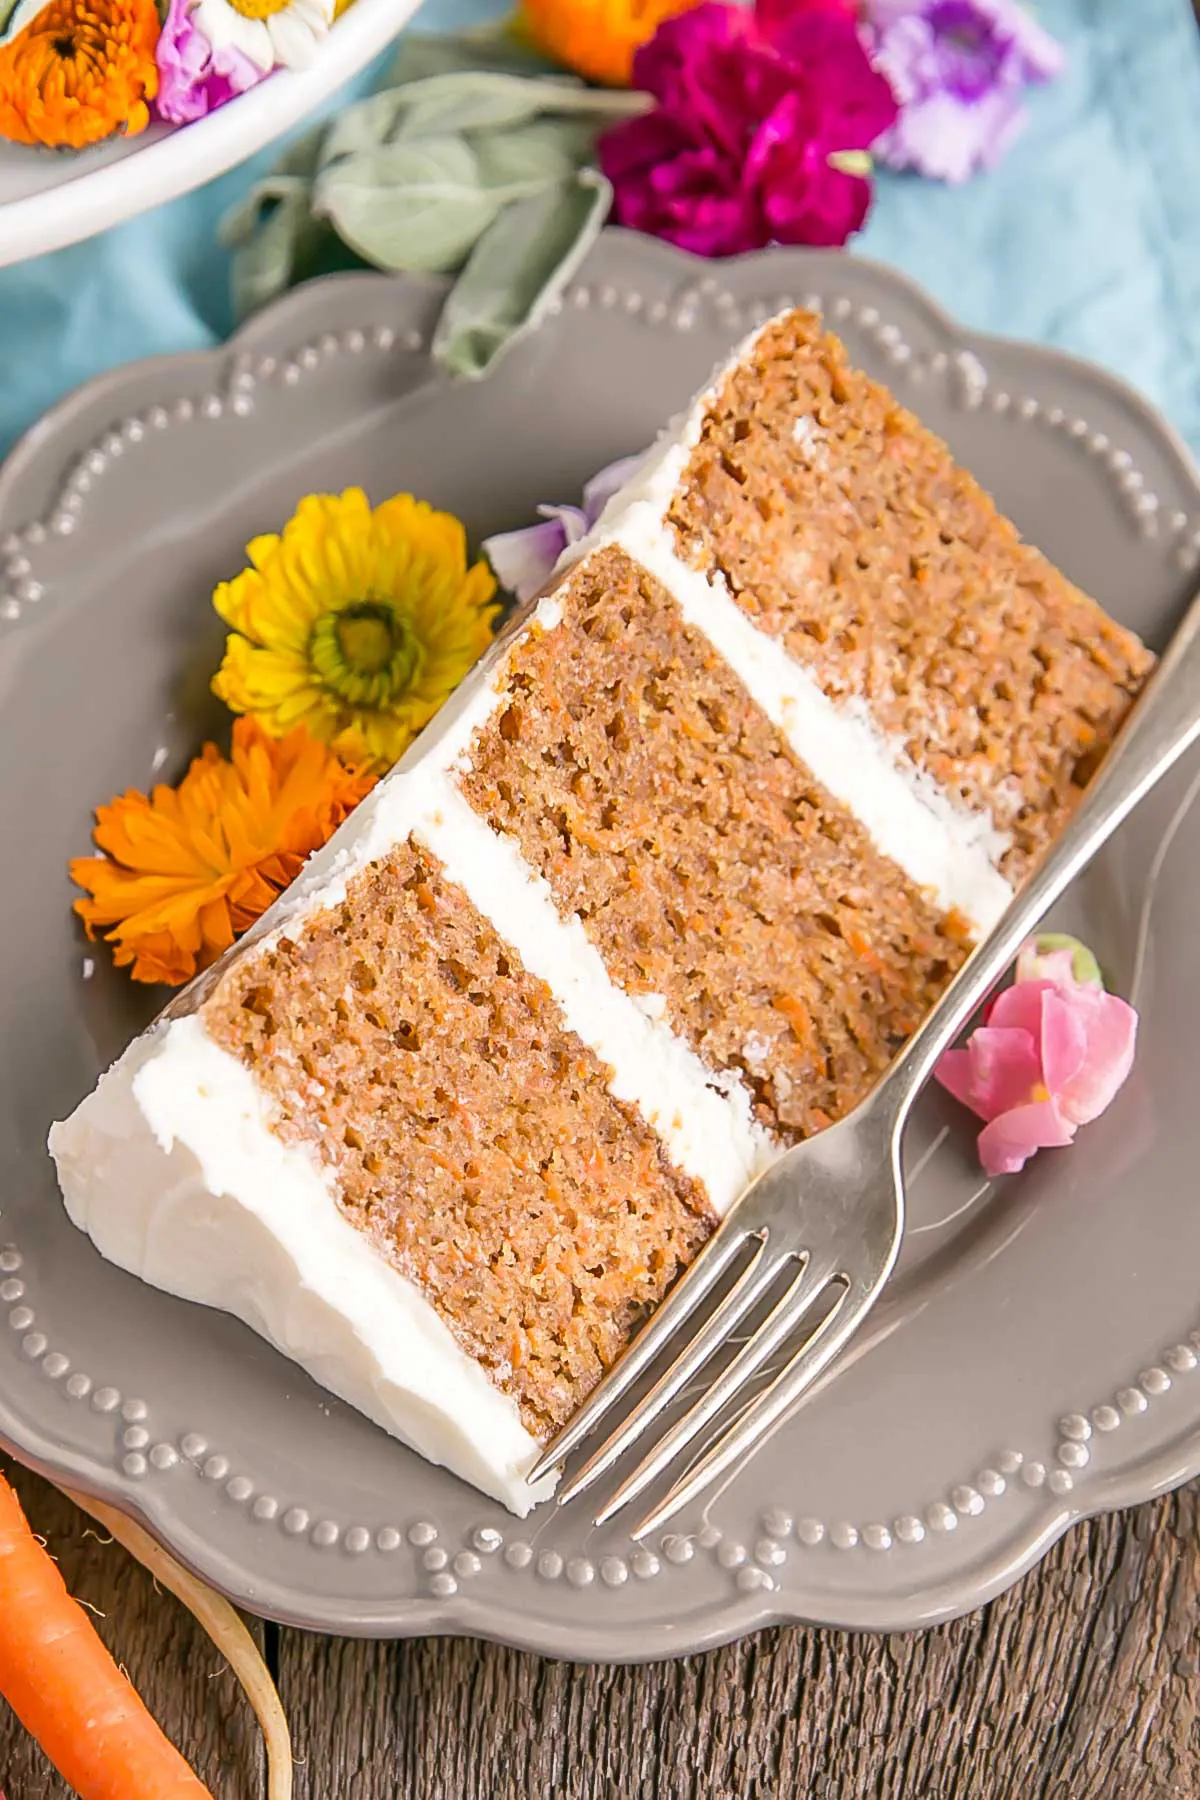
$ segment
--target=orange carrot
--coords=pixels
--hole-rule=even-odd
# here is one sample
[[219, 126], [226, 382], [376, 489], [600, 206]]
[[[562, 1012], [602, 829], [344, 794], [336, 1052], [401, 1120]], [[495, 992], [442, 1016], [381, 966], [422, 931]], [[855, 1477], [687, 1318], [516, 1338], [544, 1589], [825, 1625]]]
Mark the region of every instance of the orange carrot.
[[32, 1535], [16, 1495], [0, 1475], [0, 1691], [81, 1800], [211, 1800], [211, 1795], [159, 1728], [102, 1643], [82, 1609], [69, 1596], [57, 1565]]

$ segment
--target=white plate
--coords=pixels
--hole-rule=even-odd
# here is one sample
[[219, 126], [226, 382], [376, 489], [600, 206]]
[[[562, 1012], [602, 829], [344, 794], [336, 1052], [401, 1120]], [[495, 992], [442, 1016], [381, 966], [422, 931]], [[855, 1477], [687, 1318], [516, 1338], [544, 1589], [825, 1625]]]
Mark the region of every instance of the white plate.
[[63, 248], [175, 198], [230, 170], [297, 124], [356, 75], [402, 31], [420, 0], [358, 0], [335, 26], [308, 70], [279, 72], [205, 118], [184, 127], [153, 126], [133, 139], [116, 141], [77, 154], [30, 148], [0, 141], [0, 268]]

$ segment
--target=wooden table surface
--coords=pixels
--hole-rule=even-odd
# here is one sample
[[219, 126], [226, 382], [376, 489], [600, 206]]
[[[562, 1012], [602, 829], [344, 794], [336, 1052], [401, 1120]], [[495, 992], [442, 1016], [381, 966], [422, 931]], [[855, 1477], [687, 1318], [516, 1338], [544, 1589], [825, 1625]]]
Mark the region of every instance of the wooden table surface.
[[[1172, 1800], [1200, 1796], [1200, 1482], [1135, 1511], [1079, 1525], [1015, 1589], [968, 1618], [920, 1635], [875, 1638], [821, 1630], [773, 1630], [711, 1654], [630, 1669], [567, 1665], [460, 1639], [371, 1645], [258, 1626], [290, 1720], [298, 1762], [296, 1800], [708, 1800]], [[44, 1535], [73, 1593], [97, 1611], [97, 1627], [158, 1717], [219, 1800], [263, 1800], [266, 1784], [256, 1724], [232, 1677], [190, 1616], [53, 1489], [21, 1470], [14, 1476], [35, 1530]], [[0, 1782], [9, 1800], [58, 1800], [69, 1793], [0, 1702]]]

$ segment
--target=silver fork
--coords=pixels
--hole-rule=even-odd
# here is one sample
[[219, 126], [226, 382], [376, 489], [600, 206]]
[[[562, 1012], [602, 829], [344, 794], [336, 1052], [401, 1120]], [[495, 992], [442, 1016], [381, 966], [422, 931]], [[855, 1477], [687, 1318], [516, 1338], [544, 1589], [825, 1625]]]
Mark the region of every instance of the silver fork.
[[[674, 1358], [622, 1423], [557, 1494], [561, 1505], [587, 1490], [640, 1439], [772, 1288], [782, 1290], [744, 1345], [594, 1515], [598, 1526], [622, 1510], [680, 1457], [812, 1316], [815, 1322], [791, 1357], [630, 1534], [637, 1539], [660, 1527], [752, 1451], [843, 1349], [874, 1303], [894, 1267], [903, 1232], [905, 1205], [900, 1141], [914, 1102], [938, 1059], [1003, 975], [1029, 933], [1137, 804], [1200, 735], [1200, 598], [1196, 596], [1156, 671], [1062, 833], [986, 940], [979, 944], [870, 1094], [845, 1119], [789, 1150], [747, 1189], [627, 1351], [547, 1449], [528, 1478], [533, 1482], [562, 1464], [668, 1347]], [[687, 1335], [683, 1329], [699, 1304], [710, 1296], [717, 1302], [700, 1328]]]

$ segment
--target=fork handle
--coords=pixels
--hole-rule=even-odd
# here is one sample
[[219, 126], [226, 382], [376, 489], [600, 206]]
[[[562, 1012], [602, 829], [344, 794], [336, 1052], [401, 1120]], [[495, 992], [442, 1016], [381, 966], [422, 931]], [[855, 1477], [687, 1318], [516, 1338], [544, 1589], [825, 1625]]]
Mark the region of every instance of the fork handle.
[[1028, 935], [1139, 802], [1200, 736], [1200, 593], [1195, 594], [1160, 663], [1061, 834], [1008, 907], [992, 932], [977, 946], [899, 1054], [884, 1081], [894, 1130], [902, 1126], [914, 1100], [941, 1056], [1008, 968]]

